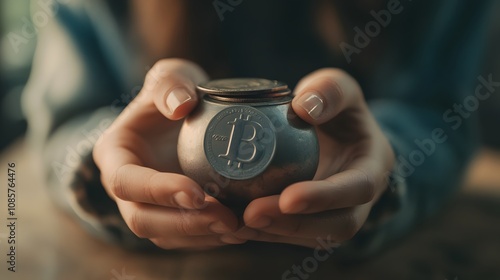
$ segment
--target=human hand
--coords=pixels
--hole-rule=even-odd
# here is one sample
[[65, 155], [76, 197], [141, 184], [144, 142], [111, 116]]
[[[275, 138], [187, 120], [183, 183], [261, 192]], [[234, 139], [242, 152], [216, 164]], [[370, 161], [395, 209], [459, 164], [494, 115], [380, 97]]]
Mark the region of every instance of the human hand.
[[93, 152], [94, 159], [101, 172], [101, 180], [109, 196], [114, 199], [128, 227], [139, 237], [149, 239], [158, 246], [165, 249], [188, 248], [204, 248], [245, 242], [227, 234], [236, 230], [238, 225], [238, 220], [232, 212], [213, 198], [206, 196], [202, 189], [196, 182], [181, 174], [177, 156], [177, 140], [181, 123], [173, 121], [183, 118], [194, 108], [198, 101], [195, 89], [197, 84], [207, 79], [206, 74], [195, 64], [180, 59], [167, 59], [158, 62], [147, 74], [143, 88], [136, 98], [129, 104], [95, 145]]
[[320, 145], [320, 159], [317, 173], [312, 181], [301, 182], [290, 185], [281, 194], [256, 199], [249, 204], [244, 213], [244, 221], [246, 225], [235, 234], [238, 238], [272, 242], [288, 243], [310, 247], [317, 247], [317, 238], [328, 239], [338, 243], [351, 239], [359, 230], [365, 222], [374, 204], [387, 187], [386, 175], [392, 170], [395, 156], [389, 143], [370, 112], [358, 83], [346, 73], [337, 69], [321, 69], [310, 74], [301, 80], [295, 90], [295, 95], [292, 106], [297, 115], [306, 121], [316, 126]]

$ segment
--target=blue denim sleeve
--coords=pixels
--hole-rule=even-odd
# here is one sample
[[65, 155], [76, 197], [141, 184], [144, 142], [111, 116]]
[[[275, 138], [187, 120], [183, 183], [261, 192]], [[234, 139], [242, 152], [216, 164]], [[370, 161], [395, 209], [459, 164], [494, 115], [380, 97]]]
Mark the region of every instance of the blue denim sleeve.
[[[71, 5], [57, 4], [56, 15], [40, 32], [31, 77], [23, 93], [23, 110], [29, 123], [28, 138], [42, 167], [46, 188], [54, 202], [74, 217], [88, 232], [101, 239], [121, 245], [128, 248], [150, 248], [154, 245], [147, 240], [140, 239], [130, 231], [121, 217], [115, 202], [108, 197], [100, 181], [100, 172], [93, 161], [92, 154], [93, 147], [100, 136], [137, 92], [142, 82], [136, 83], [137, 79], [128, 79], [124, 69], [129, 69], [117, 56], [120, 52], [118, 42], [114, 41], [117, 46], [112, 48], [98, 29], [110, 28], [104, 25], [98, 26], [92, 18], [98, 16], [99, 9], [94, 9], [90, 13], [87, 6], [101, 1], [73, 1]], [[116, 53], [111, 54], [110, 48]], [[130, 86], [134, 82], [136, 87]]]

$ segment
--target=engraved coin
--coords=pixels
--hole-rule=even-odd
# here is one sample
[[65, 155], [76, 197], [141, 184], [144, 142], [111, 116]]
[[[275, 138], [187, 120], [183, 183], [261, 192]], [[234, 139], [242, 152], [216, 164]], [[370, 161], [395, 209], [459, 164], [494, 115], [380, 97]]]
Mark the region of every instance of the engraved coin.
[[231, 179], [242, 180], [253, 178], [263, 172], [270, 163], [274, 155], [276, 144], [275, 128], [267, 116], [255, 108], [247, 106], [232, 106], [224, 109], [214, 116], [209, 123], [204, 138], [204, 151], [208, 161], [215, 170], [223, 176]]
[[288, 86], [284, 83], [279, 81], [274, 80], [270, 80], [258, 78], [238, 78], [234, 79], [222, 79], [210, 81], [209, 82], [198, 85], [199, 90], [205, 93], [224, 96], [231, 95], [253, 95], [267, 93], [279, 92], [283, 92], [283, 94], [288, 94], [289, 92]]

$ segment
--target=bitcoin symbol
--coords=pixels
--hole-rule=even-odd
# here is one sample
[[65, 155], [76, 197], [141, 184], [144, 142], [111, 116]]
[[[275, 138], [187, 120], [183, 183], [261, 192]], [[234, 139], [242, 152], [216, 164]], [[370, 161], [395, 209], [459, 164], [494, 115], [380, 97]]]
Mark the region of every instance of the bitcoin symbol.
[[[249, 115], [245, 118], [243, 118], [243, 114], [240, 114], [239, 118], [236, 118], [232, 121], [227, 123], [228, 125], [232, 125], [231, 133], [229, 138], [229, 142], [227, 150], [225, 154], [220, 154], [219, 157], [223, 158], [228, 160], [228, 166], [231, 166], [234, 161], [237, 165], [237, 168], [241, 168], [242, 163], [250, 163], [260, 156], [261, 148], [257, 144], [258, 140], [256, 135], [262, 135], [262, 126], [258, 123], [254, 121], [250, 121], [250, 117]], [[242, 150], [242, 145], [245, 143], [251, 145], [252, 151], [247, 158], [240, 157]], [[251, 130], [250, 136], [244, 139], [244, 133], [249, 130], [245, 130], [249, 127]]]
[[208, 124], [204, 139], [204, 149], [206, 157], [211, 166], [221, 175], [227, 178], [241, 180], [252, 178], [263, 172], [272, 161], [276, 147], [276, 140], [275, 129], [272, 123], [264, 113], [250, 106], [232, 106], [226, 108], [215, 115]]

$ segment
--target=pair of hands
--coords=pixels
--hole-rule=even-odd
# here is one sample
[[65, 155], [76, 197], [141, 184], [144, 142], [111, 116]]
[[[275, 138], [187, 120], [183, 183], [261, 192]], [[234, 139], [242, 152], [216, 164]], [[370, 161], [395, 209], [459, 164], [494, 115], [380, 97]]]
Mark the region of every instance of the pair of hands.
[[389, 144], [369, 110], [359, 86], [355, 80], [339, 69], [320, 69], [303, 78], [296, 87], [292, 107], [298, 116], [316, 127], [320, 145], [320, 158], [318, 170], [313, 180], [290, 185], [281, 194], [257, 199], [250, 203], [244, 213], [242, 227], [232, 211], [205, 193], [197, 183], [182, 174], [177, 157], [177, 141], [182, 119], [196, 106], [198, 99], [194, 88], [197, 84], [207, 80], [207, 75], [196, 64], [178, 59], [167, 59], [156, 63], [147, 75], [142, 91], [124, 110], [96, 144], [93, 155], [95, 161], [101, 172], [101, 180], [109, 196], [114, 199], [127, 225], [139, 237], [149, 239], [159, 247], [167, 249], [190, 248], [196, 249], [243, 243], [249, 240], [295, 244], [308, 247], [317, 247], [317, 238], [341, 242], [351, 239], [365, 222], [374, 204], [387, 187], [386, 175], [393, 167], [394, 155]]

